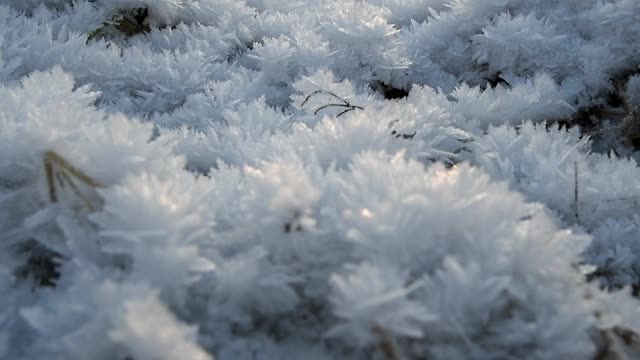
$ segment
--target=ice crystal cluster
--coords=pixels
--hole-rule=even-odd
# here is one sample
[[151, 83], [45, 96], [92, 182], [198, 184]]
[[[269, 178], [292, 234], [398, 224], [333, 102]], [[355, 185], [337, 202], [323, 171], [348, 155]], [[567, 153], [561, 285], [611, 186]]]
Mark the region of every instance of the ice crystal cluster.
[[1, 0], [0, 13], [0, 359], [204, 360], [209, 359], [633, 359], [640, 355], [640, 248], [640, 171], [637, 163], [640, 127], [640, 2], [633, 0]]

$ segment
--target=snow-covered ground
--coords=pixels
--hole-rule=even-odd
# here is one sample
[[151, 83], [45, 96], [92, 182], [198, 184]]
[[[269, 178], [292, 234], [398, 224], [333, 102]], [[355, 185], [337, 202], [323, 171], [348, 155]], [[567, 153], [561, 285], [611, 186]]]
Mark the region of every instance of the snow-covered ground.
[[640, 302], [634, 295], [640, 288], [640, 174], [638, 149], [640, 145], [640, 1], [629, 0], [1, 0], [0, 13], [0, 359], [197, 359], [615, 359], [640, 356]]

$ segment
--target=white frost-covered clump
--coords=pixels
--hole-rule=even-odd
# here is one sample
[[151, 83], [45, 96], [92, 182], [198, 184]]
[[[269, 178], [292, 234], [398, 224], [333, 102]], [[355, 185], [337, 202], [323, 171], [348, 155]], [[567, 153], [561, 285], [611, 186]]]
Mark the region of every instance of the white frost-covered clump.
[[637, 358], [640, 345], [640, 304], [633, 295], [640, 289], [640, 176], [633, 134], [640, 99], [640, 5], [634, 0], [523, 1], [519, 0], [320, 0], [86, 0], [8, 1], [0, 5], [0, 293], [0, 358], [17, 359], [550, 359]]

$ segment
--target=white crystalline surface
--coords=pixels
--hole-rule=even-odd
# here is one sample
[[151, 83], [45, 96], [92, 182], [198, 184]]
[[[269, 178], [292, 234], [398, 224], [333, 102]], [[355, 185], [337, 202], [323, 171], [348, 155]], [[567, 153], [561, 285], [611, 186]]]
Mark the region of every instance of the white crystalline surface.
[[636, 163], [640, 121], [640, 1], [628, 0], [2, 0], [0, 12], [0, 359], [167, 359], [607, 359], [636, 358], [640, 344], [640, 303], [633, 293], [640, 289], [640, 169]]

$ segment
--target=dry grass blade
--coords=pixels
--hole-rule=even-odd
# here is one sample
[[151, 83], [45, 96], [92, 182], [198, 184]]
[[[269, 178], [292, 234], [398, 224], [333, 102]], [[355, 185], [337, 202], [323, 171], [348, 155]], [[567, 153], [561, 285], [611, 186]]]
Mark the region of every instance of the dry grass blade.
[[71, 164], [65, 159], [54, 151], [47, 151], [45, 154], [45, 163], [49, 162], [50, 163], [59, 166], [70, 174], [91, 187], [98, 188], [105, 187], [97, 181], [91, 177], [75, 167]]
[[371, 330], [378, 338], [378, 346], [380, 350], [384, 355], [386, 360], [402, 360], [403, 357], [398, 349], [396, 344], [392, 337], [385, 329], [378, 325], [374, 325]]
[[44, 166], [48, 189], [49, 200], [54, 203], [60, 200], [59, 192], [56, 183], [63, 189], [67, 184], [74, 195], [83, 202], [84, 206], [91, 212], [95, 211], [98, 207], [87, 195], [82, 192], [75, 180], [79, 181], [91, 189], [103, 188], [104, 186], [95, 179], [73, 165], [60, 155], [54, 151], [47, 151], [44, 156]]
[[49, 160], [45, 157], [44, 163], [45, 173], [47, 181], [48, 190], [49, 198], [51, 202], [57, 202], [57, 195], [55, 191], [54, 177], [53, 166]]

